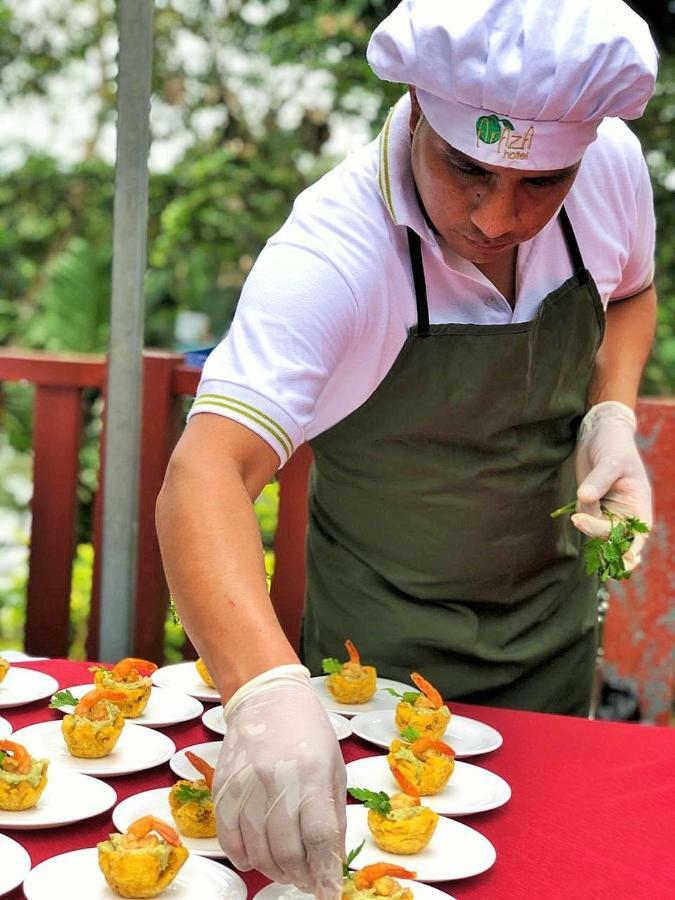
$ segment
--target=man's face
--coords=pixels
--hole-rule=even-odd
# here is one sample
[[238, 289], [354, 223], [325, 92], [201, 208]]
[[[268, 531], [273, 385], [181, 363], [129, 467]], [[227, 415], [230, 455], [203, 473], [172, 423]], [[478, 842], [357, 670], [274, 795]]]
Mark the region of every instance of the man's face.
[[449, 145], [430, 126], [421, 111], [414, 92], [411, 87], [412, 110], [410, 120], [410, 130], [412, 137], [412, 168], [418, 192], [429, 219], [449, 248], [477, 265], [497, 262], [519, 244], [530, 239], [542, 229], [555, 213], [573, 184], [579, 164], [560, 170], [542, 171], [515, 169], [491, 165], [472, 159]]

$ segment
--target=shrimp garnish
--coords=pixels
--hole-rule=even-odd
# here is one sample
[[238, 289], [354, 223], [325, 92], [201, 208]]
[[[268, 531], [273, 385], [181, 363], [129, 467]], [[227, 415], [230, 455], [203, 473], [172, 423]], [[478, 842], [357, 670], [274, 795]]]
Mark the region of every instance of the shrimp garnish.
[[188, 750], [185, 753], [187, 759], [192, 765], [203, 777], [210, 790], [212, 787], [213, 779], [215, 771], [213, 767], [200, 757]]
[[4, 757], [0, 766], [3, 771], [23, 775], [28, 774], [32, 767], [31, 756], [23, 745], [7, 740], [0, 740], [0, 751], [10, 755]]
[[345, 642], [345, 646], [347, 650], [349, 657], [349, 661], [353, 664], [360, 665], [360, 656], [359, 652], [351, 640], [347, 639]]
[[122, 703], [126, 701], [126, 696], [123, 692], [110, 690], [95, 689], [83, 695], [78, 704], [74, 710], [75, 715], [86, 717], [94, 721], [102, 720], [107, 717], [108, 713], [106, 707], [97, 705], [102, 701], [108, 700], [113, 703]]
[[365, 867], [356, 872], [354, 876], [354, 883], [358, 890], [367, 890], [374, 882], [380, 878], [388, 876], [412, 879], [416, 878], [416, 873], [396, 865], [385, 863], [377, 863]]
[[136, 680], [140, 676], [150, 676], [158, 667], [155, 663], [139, 658], [124, 658], [117, 663], [110, 672], [115, 679], [123, 680], [134, 674], [130, 680]]
[[414, 671], [411, 675], [411, 679], [415, 685], [422, 693], [426, 698], [434, 709], [440, 709], [443, 705], [443, 699], [437, 689], [421, 675]]
[[392, 773], [404, 793], [417, 800], [417, 805], [419, 805], [419, 794], [416, 788], [403, 773], [399, 768], [393, 768]]
[[418, 758], [428, 750], [432, 749], [454, 758], [456, 752], [448, 745], [441, 741], [435, 740], [430, 737], [422, 737], [410, 744], [410, 749]]
[[151, 815], [147, 815], [132, 823], [123, 837], [123, 843], [127, 849], [133, 849], [156, 846], [158, 842], [156, 836], [150, 833], [154, 831], [162, 837], [166, 843], [172, 846], [180, 846], [181, 842], [177, 831], [162, 820]]

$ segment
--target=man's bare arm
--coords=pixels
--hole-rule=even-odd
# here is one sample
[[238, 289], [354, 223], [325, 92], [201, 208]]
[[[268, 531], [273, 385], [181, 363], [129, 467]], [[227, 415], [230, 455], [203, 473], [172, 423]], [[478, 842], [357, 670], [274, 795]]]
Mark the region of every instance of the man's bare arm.
[[166, 576], [183, 625], [214, 678], [225, 702], [240, 685], [271, 667], [299, 661], [295, 652], [288, 642], [273, 611], [266, 586], [263, 551], [253, 501], [277, 470], [278, 458], [266, 442], [239, 423], [206, 412], [192, 417], [172, 456], [157, 503], [156, 522]]
[[635, 410], [641, 376], [650, 351], [655, 331], [657, 298], [653, 284], [646, 289], [626, 299], [611, 301], [607, 308], [605, 336], [597, 356], [589, 396], [589, 406], [608, 400], [620, 401]]

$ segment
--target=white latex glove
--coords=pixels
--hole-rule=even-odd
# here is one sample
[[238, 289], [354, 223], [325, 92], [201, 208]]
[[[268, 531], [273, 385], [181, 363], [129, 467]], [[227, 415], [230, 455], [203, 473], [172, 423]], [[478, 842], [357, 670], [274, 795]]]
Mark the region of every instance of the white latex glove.
[[[611, 529], [611, 523], [601, 512], [600, 503], [610, 511], [624, 517], [637, 517], [652, 527], [652, 498], [650, 484], [635, 441], [636, 418], [634, 412], [625, 404], [615, 401], [604, 401], [592, 407], [581, 422], [576, 456], [577, 496], [577, 512], [572, 517], [572, 521], [579, 530], [590, 537], [607, 538]], [[636, 534], [631, 547], [624, 555], [625, 568], [631, 572], [638, 563], [647, 535]]]
[[323, 707], [310, 686], [308, 670], [300, 665], [285, 665], [268, 671], [242, 686], [225, 706], [224, 712], [227, 728], [214, 777], [213, 790], [219, 841], [234, 865], [243, 872], [253, 867], [277, 882], [290, 883], [322, 900], [338, 900], [342, 891], [342, 869], [346, 824], [346, 778], [344, 764], [335, 732]]

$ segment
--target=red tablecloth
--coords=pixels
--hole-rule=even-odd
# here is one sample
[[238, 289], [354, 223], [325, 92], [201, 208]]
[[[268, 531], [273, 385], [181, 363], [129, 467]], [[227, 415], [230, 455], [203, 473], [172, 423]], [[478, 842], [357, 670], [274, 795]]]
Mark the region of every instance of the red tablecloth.
[[[492, 870], [472, 878], [437, 885], [461, 900], [642, 900], [673, 900], [675, 896], [675, 729], [602, 722], [458, 704], [452, 704], [453, 710], [495, 726], [504, 736], [504, 746], [492, 753], [469, 760], [499, 774], [511, 784], [513, 797], [503, 808], [461, 819], [491, 839], [498, 853]], [[63, 851], [93, 846], [113, 829], [110, 813], [80, 823], [51, 830], [5, 832], [27, 848], [34, 865]], [[121, 800], [140, 791], [171, 785], [176, 779], [167, 764], [149, 771], [109, 780]], [[23, 664], [54, 676], [63, 688], [86, 682], [90, 677], [85, 663], [54, 660]], [[16, 729], [59, 716], [42, 702], [1, 711]], [[164, 729], [179, 748], [215, 738], [198, 720]], [[355, 738], [341, 743], [346, 762], [381, 751]], [[243, 873], [251, 898], [267, 881], [257, 873]], [[6, 896], [14, 900], [23, 897], [21, 890]]]

